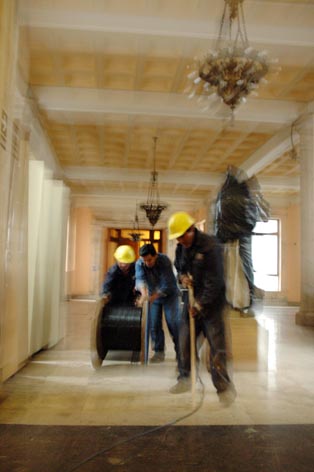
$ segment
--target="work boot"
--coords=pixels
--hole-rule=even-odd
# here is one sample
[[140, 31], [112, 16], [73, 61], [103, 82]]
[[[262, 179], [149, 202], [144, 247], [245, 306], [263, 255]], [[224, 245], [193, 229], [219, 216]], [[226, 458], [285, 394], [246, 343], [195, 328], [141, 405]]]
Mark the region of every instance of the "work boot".
[[160, 363], [164, 361], [165, 359], [165, 355], [164, 351], [156, 351], [152, 357], [151, 356], [150, 363]]
[[170, 388], [169, 392], [173, 394], [179, 394], [184, 393], [190, 391], [191, 387], [191, 383], [190, 378], [186, 377], [182, 377], [184, 378], [178, 378], [178, 380], [176, 384], [172, 387]]
[[249, 307], [249, 308], [241, 310], [240, 311], [240, 317], [245, 318], [254, 318], [256, 314], [253, 308], [251, 307]]
[[233, 384], [234, 383], [230, 383], [225, 390], [219, 392], [219, 390], [217, 393], [219, 398], [219, 402], [224, 406], [228, 406], [232, 404], [235, 401], [237, 394], [236, 390]]

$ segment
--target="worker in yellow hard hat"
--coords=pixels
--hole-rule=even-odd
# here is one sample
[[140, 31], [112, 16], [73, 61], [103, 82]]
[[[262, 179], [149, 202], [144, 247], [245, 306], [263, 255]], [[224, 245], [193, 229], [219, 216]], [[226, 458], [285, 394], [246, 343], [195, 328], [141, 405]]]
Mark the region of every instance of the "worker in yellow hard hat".
[[169, 239], [177, 239], [177, 244], [174, 264], [177, 270], [179, 280], [183, 287], [193, 287], [193, 307], [185, 303], [182, 315], [179, 339], [180, 352], [178, 361], [179, 375], [177, 384], [170, 389], [171, 393], [181, 393], [191, 388], [190, 377], [190, 349], [189, 314], [194, 317], [196, 337], [202, 332], [209, 342], [210, 348], [210, 374], [220, 400], [222, 401], [235, 399], [235, 390], [227, 372], [226, 345], [223, 313], [225, 305], [225, 289], [222, 248], [218, 241], [215, 237], [197, 229], [194, 218], [186, 212], [181, 211], [175, 213], [169, 218], [168, 225]]
[[104, 300], [106, 302], [111, 305], [134, 305], [136, 296], [135, 287], [135, 262], [136, 256], [133, 248], [129, 245], [121, 245], [115, 250], [114, 255], [116, 262], [113, 266], [110, 267], [105, 277], [105, 279], [102, 285], [101, 296]]
[[181, 211], [173, 214], [170, 218], [168, 222], [169, 238], [170, 240], [179, 238], [180, 237], [190, 228], [194, 225], [195, 221], [188, 213]]

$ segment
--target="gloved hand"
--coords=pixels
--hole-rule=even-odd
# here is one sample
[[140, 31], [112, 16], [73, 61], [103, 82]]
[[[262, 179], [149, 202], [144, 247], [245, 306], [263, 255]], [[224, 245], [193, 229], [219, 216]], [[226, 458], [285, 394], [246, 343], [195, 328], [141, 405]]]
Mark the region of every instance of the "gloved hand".
[[147, 295], [142, 295], [136, 299], [135, 304], [138, 307], [142, 307], [144, 303], [148, 298], [147, 299]]
[[159, 294], [156, 292], [152, 294], [149, 298], [149, 302], [152, 303], [158, 298], [159, 298]]
[[148, 300], [148, 290], [146, 286], [142, 285], [138, 287], [137, 288], [137, 292], [139, 293], [139, 297], [136, 299], [135, 304], [138, 307], [142, 307], [145, 301]]
[[190, 308], [190, 315], [194, 318], [196, 318], [200, 316], [200, 311], [194, 306]]
[[201, 311], [201, 307], [196, 301], [193, 306], [190, 309], [190, 313], [193, 318], [201, 317], [202, 315]]
[[187, 275], [182, 275], [180, 279], [181, 283], [184, 288], [192, 287], [193, 286], [193, 282], [191, 278]]

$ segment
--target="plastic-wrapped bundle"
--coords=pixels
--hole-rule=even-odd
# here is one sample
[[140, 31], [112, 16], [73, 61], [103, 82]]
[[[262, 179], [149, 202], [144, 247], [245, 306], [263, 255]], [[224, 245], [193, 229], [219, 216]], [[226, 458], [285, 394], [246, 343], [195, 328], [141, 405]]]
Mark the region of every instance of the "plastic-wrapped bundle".
[[[251, 248], [251, 238], [254, 227], [258, 221], [268, 221], [271, 209], [261, 193], [260, 186], [255, 176], [248, 178], [245, 172], [240, 169], [229, 166], [226, 179], [219, 192], [216, 201], [214, 227], [215, 225], [215, 233], [221, 242], [225, 243], [225, 255], [227, 298], [230, 304], [238, 309], [246, 308], [251, 305], [255, 290]], [[245, 278], [241, 275], [244, 274]]]
[[217, 236], [222, 242], [233, 241], [240, 238], [242, 236], [252, 234], [253, 229], [257, 221], [268, 221], [270, 210], [269, 205], [265, 200], [260, 190], [259, 184], [255, 176], [249, 179], [244, 171], [235, 167], [229, 166], [226, 179], [219, 192], [216, 200], [215, 215], [215, 232]]

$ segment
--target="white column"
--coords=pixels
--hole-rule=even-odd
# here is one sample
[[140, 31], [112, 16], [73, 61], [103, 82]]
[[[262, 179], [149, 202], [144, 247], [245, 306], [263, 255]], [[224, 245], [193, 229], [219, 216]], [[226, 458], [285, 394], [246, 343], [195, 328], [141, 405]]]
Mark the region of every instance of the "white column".
[[296, 323], [301, 325], [310, 326], [314, 326], [314, 207], [313, 203], [314, 199], [314, 114], [312, 113], [305, 116], [298, 127], [300, 134], [300, 150], [301, 178], [300, 183], [301, 217], [301, 296], [300, 309], [296, 316]]

